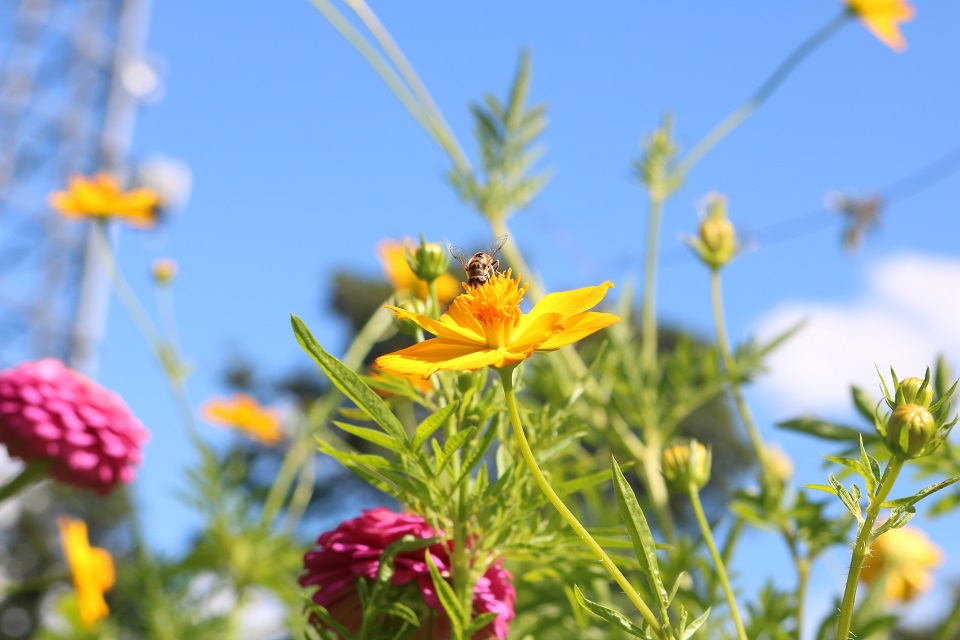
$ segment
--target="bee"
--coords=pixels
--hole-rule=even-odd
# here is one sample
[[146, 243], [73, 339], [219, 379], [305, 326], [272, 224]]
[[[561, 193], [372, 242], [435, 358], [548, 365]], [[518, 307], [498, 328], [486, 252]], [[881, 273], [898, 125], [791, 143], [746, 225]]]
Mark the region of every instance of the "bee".
[[499, 272], [500, 261], [494, 258], [508, 239], [508, 235], [503, 235], [498, 238], [487, 248], [486, 252], [478, 252], [469, 257], [465, 249], [458, 246], [450, 246], [450, 253], [464, 269], [468, 277], [467, 284], [473, 289], [486, 283], [488, 279]]

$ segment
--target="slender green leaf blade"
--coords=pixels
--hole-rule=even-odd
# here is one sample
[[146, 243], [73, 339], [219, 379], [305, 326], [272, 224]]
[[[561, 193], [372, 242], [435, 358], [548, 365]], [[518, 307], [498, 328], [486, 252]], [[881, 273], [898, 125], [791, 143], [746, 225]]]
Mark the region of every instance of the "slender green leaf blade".
[[575, 595], [580, 606], [631, 635], [638, 638], [646, 638], [646, 635], [641, 628], [636, 625], [620, 612], [590, 600], [583, 595], [578, 586], [575, 585]]
[[418, 425], [414, 433], [412, 445], [415, 450], [419, 450], [435, 431], [442, 426], [457, 409], [459, 403], [455, 402], [442, 408], [425, 419]]
[[615, 459], [612, 459], [612, 467], [614, 486], [622, 519], [626, 525], [632, 541], [635, 553], [643, 571], [647, 577], [661, 604], [665, 609], [669, 604], [669, 596], [663, 584], [656, 553], [656, 545], [649, 526], [632, 489], [623, 474]]
[[360, 376], [322, 348], [300, 318], [291, 314], [291, 321], [296, 338], [303, 349], [308, 353], [327, 375], [337, 388], [360, 408], [387, 433], [399, 441], [406, 441], [406, 434], [400, 421], [394, 416], [389, 407], [370, 387], [365, 384]]

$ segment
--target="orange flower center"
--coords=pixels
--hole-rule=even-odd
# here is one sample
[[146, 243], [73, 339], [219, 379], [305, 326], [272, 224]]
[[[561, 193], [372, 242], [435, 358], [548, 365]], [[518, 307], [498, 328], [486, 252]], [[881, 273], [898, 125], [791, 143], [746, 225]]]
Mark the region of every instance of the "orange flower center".
[[490, 348], [501, 348], [511, 345], [522, 314], [519, 305], [529, 285], [520, 283], [521, 277], [512, 280], [509, 270], [506, 274], [497, 274], [485, 283], [475, 288], [468, 288], [466, 292], [455, 299], [454, 303], [476, 319], [483, 328], [487, 344]]

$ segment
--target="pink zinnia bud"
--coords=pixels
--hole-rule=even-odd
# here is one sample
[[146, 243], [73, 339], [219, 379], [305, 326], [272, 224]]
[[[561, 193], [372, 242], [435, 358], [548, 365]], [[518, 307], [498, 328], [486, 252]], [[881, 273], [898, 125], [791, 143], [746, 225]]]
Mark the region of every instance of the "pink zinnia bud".
[[[343, 522], [334, 530], [323, 533], [317, 540], [317, 548], [308, 552], [304, 558], [305, 572], [299, 580], [301, 586], [318, 588], [312, 597], [315, 602], [327, 609], [336, 620], [352, 631], [359, 631], [362, 614], [356, 584], [359, 578], [375, 579], [383, 552], [391, 544], [408, 535], [418, 538], [427, 538], [444, 535], [428, 525], [422, 517], [412, 514], [399, 514], [383, 507], [364, 511], [360, 517]], [[501, 566], [503, 560], [497, 560], [478, 581], [474, 589], [473, 616], [489, 612], [498, 614], [492, 623], [473, 635], [475, 639], [506, 638], [510, 622], [514, 617], [515, 592], [512, 575]], [[434, 544], [427, 549], [400, 553], [395, 557], [392, 584], [399, 587], [415, 582], [426, 605], [439, 613], [444, 610], [434, 588], [425, 559], [427, 551], [441, 573], [450, 580], [451, 561], [448, 551], [449, 542]], [[422, 626], [416, 637], [449, 638], [449, 624], [445, 616], [436, 617], [431, 630]]]
[[103, 495], [109, 493], [117, 483], [132, 481], [135, 467], [141, 462], [141, 447], [150, 435], [117, 394], [107, 390], [55, 359], [46, 359], [36, 362], [26, 362], [0, 373], [0, 442], [6, 445], [10, 454], [29, 462], [40, 459], [52, 459], [48, 474], [65, 483], [94, 490]]

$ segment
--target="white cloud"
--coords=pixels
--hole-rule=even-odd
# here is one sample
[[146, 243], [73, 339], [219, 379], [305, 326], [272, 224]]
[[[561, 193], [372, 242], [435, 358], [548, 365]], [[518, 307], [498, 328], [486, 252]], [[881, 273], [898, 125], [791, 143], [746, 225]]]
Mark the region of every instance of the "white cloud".
[[864, 275], [865, 285], [862, 294], [847, 302], [794, 301], [781, 305], [759, 321], [756, 333], [766, 339], [803, 319], [808, 320], [805, 328], [773, 354], [769, 362], [770, 374], [759, 379], [758, 387], [762, 395], [772, 400], [777, 418], [791, 417], [801, 413], [827, 414], [847, 411], [851, 408], [849, 386], [855, 384], [879, 396], [875, 363], [885, 374], [892, 365], [900, 376], [922, 375], [926, 366], [933, 365], [938, 354], [943, 353], [954, 367], [960, 359], [960, 259], [919, 255], [903, 255], [869, 264]]

